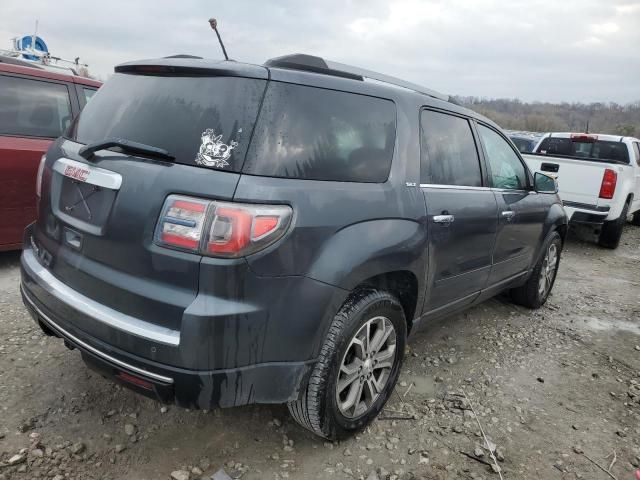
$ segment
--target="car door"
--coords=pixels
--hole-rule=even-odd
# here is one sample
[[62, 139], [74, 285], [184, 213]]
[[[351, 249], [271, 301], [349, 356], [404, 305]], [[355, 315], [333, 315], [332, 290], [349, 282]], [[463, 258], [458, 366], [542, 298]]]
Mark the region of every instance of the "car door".
[[36, 195], [35, 186], [37, 170], [41, 156], [45, 153], [54, 138], [59, 137], [72, 119], [72, 108], [67, 83], [4, 74], [0, 76], [0, 178], [4, 179], [0, 193], [0, 249], [14, 248], [21, 243], [23, 229], [36, 218]]
[[497, 206], [493, 191], [486, 185], [476, 139], [469, 118], [446, 112], [426, 109], [421, 112], [421, 187], [426, 205], [429, 246], [427, 277], [427, 292], [423, 313], [428, 314], [443, 313], [470, 304], [486, 284], [491, 268], [491, 259], [497, 228]]
[[498, 206], [498, 227], [493, 254], [493, 264], [488, 284], [490, 286], [513, 279], [527, 272], [540, 243], [546, 212], [540, 197], [531, 187], [532, 180], [524, 161], [503, 135], [495, 128], [478, 122], [477, 129], [488, 171], [488, 180]]

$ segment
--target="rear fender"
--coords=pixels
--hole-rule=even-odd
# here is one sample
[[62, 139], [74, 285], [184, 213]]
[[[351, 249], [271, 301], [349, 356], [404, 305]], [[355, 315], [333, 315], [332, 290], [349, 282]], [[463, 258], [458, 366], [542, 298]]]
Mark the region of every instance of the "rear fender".
[[[416, 221], [389, 218], [357, 223], [344, 228], [331, 237], [316, 257], [307, 274], [311, 278], [351, 291], [368, 278], [385, 273], [402, 270], [411, 271], [421, 283], [424, 277], [427, 257], [427, 239], [425, 227]], [[419, 285], [419, 302], [422, 295], [423, 285]]]

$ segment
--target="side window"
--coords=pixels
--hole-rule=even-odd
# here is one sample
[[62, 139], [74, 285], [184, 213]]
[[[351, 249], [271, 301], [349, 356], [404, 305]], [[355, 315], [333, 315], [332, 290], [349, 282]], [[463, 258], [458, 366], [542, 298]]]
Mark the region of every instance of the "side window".
[[95, 89], [84, 87], [83, 86], [82, 91], [84, 96], [85, 104], [91, 99], [96, 92], [97, 90]]
[[396, 119], [396, 108], [392, 101], [374, 97], [319, 88], [275, 82], [270, 82], [243, 169], [245, 173], [268, 176], [316, 180], [382, 183], [387, 180], [391, 166], [395, 141]]
[[635, 156], [637, 165], [640, 166], [640, 142], [634, 142], [635, 152]]
[[72, 118], [71, 107], [68, 89], [65, 85], [17, 77], [0, 75], [0, 134], [30, 136], [52, 138], [59, 137], [69, 124]]
[[522, 190], [527, 187], [527, 178], [526, 169], [515, 152], [506, 140], [493, 130], [482, 125], [478, 125], [478, 130], [484, 146], [486, 153], [490, 170], [489, 178], [491, 186], [495, 188]]
[[446, 185], [467, 186], [482, 186], [482, 178], [478, 154], [469, 121], [463, 118], [443, 113], [428, 110], [424, 110], [421, 115], [421, 134], [422, 138], [421, 157], [421, 183]]

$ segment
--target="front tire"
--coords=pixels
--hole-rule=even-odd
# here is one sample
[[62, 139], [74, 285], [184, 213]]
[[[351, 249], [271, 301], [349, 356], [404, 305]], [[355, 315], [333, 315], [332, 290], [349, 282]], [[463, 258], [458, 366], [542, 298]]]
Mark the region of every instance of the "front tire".
[[547, 238], [543, 247], [543, 254], [536, 264], [529, 278], [525, 284], [520, 287], [511, 290], [511, 297], [514, 302], [529, 308], [536, 309], [542, 306], [546, 301], [554, 285], [559, 266], [562, 247], [562, 240], [557, 231], [553, 231]]
[[634, 225], [639, 226], [640, 226], [640, 210], [638, 211], [637, 211], [633, 214], [631, 223]]
[[626, 203], [620, 216], [618, 219], [604, 223], [598, 241], [599, 245], [606, 248], [614, 249], [618, 247], [627, 218], [629, 207], [629, 203]]
[[298, 399], [287, 404], [291, 415], [300, 425], [319, 436], [332, 440], [348, 437], [365, 427], [379, 414], [395, 387], [403, 361], [407, 330], [403, 309], [397, 298], [389, 293], [375, 289], [353, 293], [334, 317], [318, 360], [314, 367], [309, 380]]

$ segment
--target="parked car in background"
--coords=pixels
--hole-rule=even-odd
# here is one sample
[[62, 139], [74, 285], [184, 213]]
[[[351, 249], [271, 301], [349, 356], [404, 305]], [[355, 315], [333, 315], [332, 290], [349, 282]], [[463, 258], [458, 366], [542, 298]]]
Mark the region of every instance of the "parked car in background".
[[505, 132], [511, 140], [521, 153], [533, 152], [540, 141], [544, 134], [536, 132], [530, 132], [512, 131], [506, 130]]
[[542, 138], [533, 154], [525, 154], [524, 157], [531, 170], [557, 176], [560, 196], [572, 224], [591, 226], [599, 237], [599, 244], [604, 247], [614, 248], [618, 246], [627, 217], [632, 214], [632, 223], [640, 227], [640, 139], [610, 135], [577, 133], [549, 133]]
[[0, 190], [0, 251], [21, 248], [24, 227], [36, 219], [36, 177], [40, 160], [54, 139], [60, 136], [102, 83], [94, 80], [69, 74], [53, 72], [31, 62], [0, 56], [0, 177], [3, 181]]
[[554, 284], [567, 223], [553, 179], [540, 173], [532, 176], [518, 152], [495, 123], [451, 102], [441, 94], [401, 80], [306, 55], [293, 55], [270, 60], [263, 66], [182, 56], [121, 64], [80, 115], [67, 136], [57, 140], [48, 150], [40, 179], [38, 220], [25, 230], [21, 286], [24, 302], [45, 333], [63, 338], [68, 346], [78, 348], [87, 363], [138, 392], [186, 407], [225, 407], [255, 403], [287, 403], [294, 420], [316, 434], [330, 439], [344, 437], [364, 427], [378, 414], [393, 391], [404, 357], [407, 336], [431, 320], [466, 308], [508, 290], [515, 302], [533, 309], [544, 304]]

